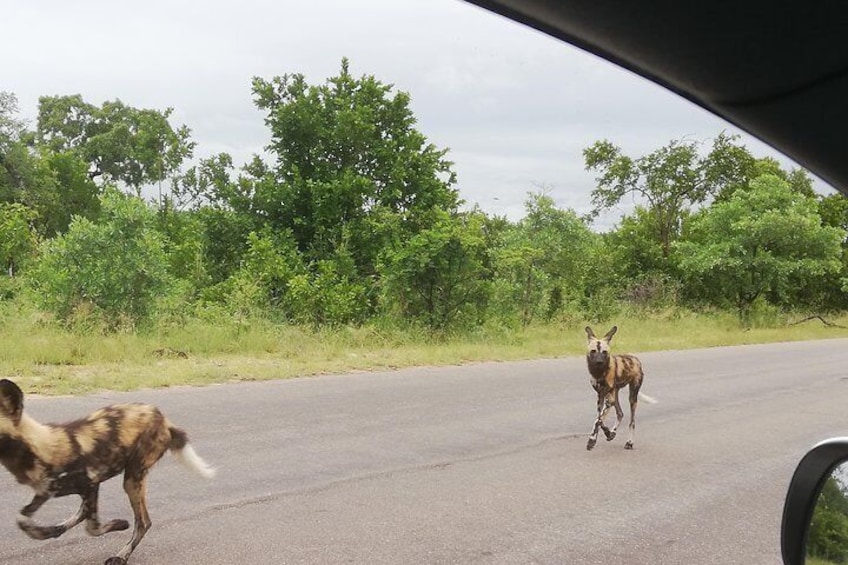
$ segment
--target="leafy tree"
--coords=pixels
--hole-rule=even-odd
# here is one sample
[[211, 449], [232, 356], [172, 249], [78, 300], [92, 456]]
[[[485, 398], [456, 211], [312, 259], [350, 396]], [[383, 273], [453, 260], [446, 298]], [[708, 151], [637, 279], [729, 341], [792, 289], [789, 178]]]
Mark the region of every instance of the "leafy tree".
[[221, 153], [208, 158], [201, 159], [198, 164], [191, 167], [182, 174], [176, 175], [172, 178], [171, 195], [174, 201], [173, 206], [178, 209], [191, 208], [196, 209], [205, 204], [211, 204], [218, 205], [230, 198], [236, 198], [237, 190], [233, 184], [232, 175], [234, 168], [232, 157], [226, 153]]
[[186, 291], [191, 297], [197, 298], [204, 289], [212, 284], [207, 257], [207, 235], [204, 224], [199, 214], [191, 212], [179, 212], [170, 208], [171, 202], [166, 199], [156, 216], [155, 225], [161, 236], [168, 264], [167, 269], [171, 276], [187, 284]]
[[17, 117], [18, 105], [16, 96], [8, 92], [0, 91], [0, 202], [24, 202], [27, 186], [32, 184], [32, 179], [36, 165], [26, 145], [20, 138], [24, 131], [24, 122]]
[[37, 239], [32, 225], [37, 215], [34, 211], [18, 203], [8, 203], [0, 202], [0, 263], [10, 277], [14, 276], [19, 267], [35, 251]]
[[629, 281], [641, 280], [647, 277], [668, 273], [668, 263], [665, 257], [660, 243], [655, 236], [658, 231], [655, 216], [642, 206], [637, 206], [633, 214], [623, 217], [619, 224], [606, 237], [609, 251], [612, 255], [616, 264], [616, 283], [625, 288]]
[[548, 288], [549, 278], [540, 265], [543, 258], [543, 251], [533, 245], [526, 232], [516, 226], [504, 234], [502, 245], [494, 250], [495, 275], [494, 280], [494, 302], [503, 315], [512, 316], [517, 308], [522, 326], [528, 326], [544, 307], [545, 292]]
[[384, 247], [383, 232], [372, 230], [374, 217], [384, 218], [386, 213], [396, 214], [400, 220], [399, 227], [409, 235], [424, 226], [431, 209], [455, 210], [459, 202], [450, 163], [445, 160], [446, 151], [437, 149], [416, 129], [408, 93], [398, 92], [370, 76], [355, 78], [350, 74], [348, 61], [343, 59], [340, 74], [319, 85], [308, 85], [302, 74], [286, 75], [267, 81], [257, 77], [252, 81], [256, 105], [267, 112], [266, 123], [270, 127], [272, 140], [269, 149], [277, 160], [271, 168], [256, 160], [246, 168], [247, 176], [238, 186], [238, 192], [227, 200], [234, 209], [248, 213], [264, 225], [276, 230], [290, 229], [299, 249], [310, 264], [332, 256], [343, 245], [353, 259], [360, 277], [372, 277], [380, 250]]
[[[848, 232], [848, 197], [840, 193], [836, 193], [822, 197], [819, 202], [819, 206], [818, 210], [824, 224], [836, 227]], [[848, 238], [843, 242], [848, 244]]]
[[97, 223], [81, 217], [74, 217], [66, 234], [44, 242], [41, 251], [41, 260], [30, 274], [38, 297], [44, 306], [64, 322], [71, 323], [80, 312], [91, 313], [104, 322], [108, 328], [115, 328], [127, 323], [134, 325], [144, 320], [152, 308], [156, 299], [167, 291], [167, 262], [160, 237], [154, 226], [155, 214], [138, 198], [126, 196], [111, 188], [101, 196], [102, 213]]
[[598, 242], [596, 237], [574, 211], [557, 209], [552, 198], [544, 193], [530, 193], [525, 203], [526, 216], [505, 237], [502, 245], [495, 250], [495, 267], [500, 299], [518, 306], [522, 324], [526, 326], [539, 314], [549, 317], [558, 311], [566, 301], [581, 298], [592, 272], [592, 259], [594, 248]]
[[292, 320], [301, 323], [308, 323], [317, 327], [329, 325], [358, 324], [364, 321], [369, 312], [367, 297], [369, 290], [365, 284], [357, 277], [352, 257], [341, 248], [336, 251], [335, 257], [318, 261], [309, 272], [295, 275], [289, 281], [285, 298], [286, 311]]
[[842, 242], [842, 265], [839, 272], [823, 278], [819, 286], [811, 288], [807, 287], [806, 291], [814, 294], [824, 309], [838, 311], [848, 309], [848, 199], [839, 192], [820, 198], [818, 210], [824, 225], [831, 226], [841, 229], [846, 235]]
[[44, 177], [48, 179], [45, 183], [46, 188], [45, 196], [33, 204], [38, 210], [40, 231], [47, 237], [66, 232], [74, 215], [94, 220], [100, 212], [100, 189], [89, 176], [87, 164], [72, 152], [56, 153], [43, 149], [38, 156], [44, 166]]
[[848, 488], [831, 475], [825, 482], [817, 500], [813, 513], [807, 538], [807, 556], [822, 558], [830, 562], [840, 564], [848, 562]]
[[0, 91], [0, 156], [4, 153], [12, 141], [18, 139], [25, 126], [24, 122], [17, 116], [19, 110], [17, 98], [12, 92]]
[[484, 313], [489, 289], [485, 241], [482, 219], [479, 214], [454, 215], [434, 208], [432, 227], [423, 230], [406, 240], [397, 241], [395, 246], [384, 250], [380, 270], [384, 292], [384, 307], [387, 314], [398, 313], [402, 316], [422, 321], [432, 330], [443, 330], [462, 322], [478, 321]]
[[142, 186], [163, 181], [179, 169], [185, 159], [191, 157], [195, 144], [190, 139], [190, 130], [184, 125], [174, 129], [168, 121], [174, 109], [168, 108], [163, 111], [135, 108], [124, 104], [119, 100], [105, 102], [99, 107], [84, 101], [80, 95], [46, 96], [40, 98], [36, 137], [39, 143], [58, 153], [73, 151], [89, 165], [89, 172], [92, 178], [101, 177], [107, 182], [122, 182], [139, 194]]
[[74, 155], [67, 153], [57, 153], [46, 147], [32, 147], [32, 133], [25, 130], [24, 123], [15, 116], [17, 109], [16, 97], [8, 93], [0, 92], [0, 202], [19, 203], [33, 210], [36, 216], [33, 225], [43, 236], [49, 237], [67, 229], [71, 215], [76, 214], [92, 218], [96, 214], [99, 206], [97, 198], [99, 190], [89, 177], [86, 163]]
[[[252, 256], [251, 247], [252, 229], [252, 224], [243, 217], [228, 209], [207, 205], [188, 210], [177, 210], [173, 200], [165, 198], [155, 221], [156, 228], [161, 236], [168, 263], [168, 272], [174, 277], [182, 281], [185, 298], [194, 298], [204, 302], [225, 303], [233, 298], [233, 277], [240, 274], [259, 277], [259, 266], [246, 271], [247, 258]], [[260, 291], [258, 285], [254, 294], [247, 293], [247, 286], [239, 297], [239, 308], [252, 308], [261, 306], [267, 308], [269, 304], [255, 299]], [[286, 239], [283, 234], [269, 239], [267, 245], [282, 244]], [[270, 237], [269, 233], [263, 232], [262, 237]]]
[[[620, 297], [640, 306], [667, 306], [676, 302], [679, 284], [679, 275], [674, 254], [668, 259], [663, 257], [661, 245], [655, 238], [657, 231], [654, 216], [641, 206], [637, 206], [633, 214], [624, 217], [615, 229], [607, 233], [604, 238], [605, 248], [602, 253], [608, 263], [605, 281], [617, 291]], [[687, 213], [683, 215], [684, 224], [689, 217]]]
[[0, 153], [0, 201], [21, 203], [35, 209], [41, 207], [41, 203], [53, 201], [54, 183], [51, 172], [24, 143], [19, 140], [10, 140], [6, 145], [5, 150]]
[[731, 157], [724, 162], [730, 166], [712, 167], [713, 171], [724, 175], [717, 184], [720, 188], [715, 195], [715, 201], [727, 201], [736, 190], [746, 190], [750, 185], [751, 181], [760, 176], [770, 174], [778, 177], [787, 182], [793, 190], [807, 197], [815, 197], [812, 180], [805, 170], [800, 168], [794, 168], [787, 172], [781, 166], [776, 159], [770, 157], [754, 158], [744, 146], [726, 146], [726, 151]]
[[244, 255], [247, 251], [249, 234], [254, 231], [254, 224], [246, 217], [226, 208], [205, 206], [191, 213], [201, 225], [203, 255], [205, 264], [205, 270], [209, 277], [210, 284], [214, 285], [224, 282], [240, 268]]
[[714, 141], [710, 153], [704, 157], [699, 156], [697, 143], [693, 141], [672, 141], [666, 146], [636, 160], [624, 155], [620, 149], [607, 140], [599, 141], [584, 150], [583, 154], [587, 170], [598, 172], [597, 187], [592, 191], [593, 214], [614, 207], [627, 195], [641, 197], [646, 204], [645, 209], [652, 217], [656, 232], [655, 236], [661, 247], [663, 257], [668, 259], [672, 244], [680, 234], [684, 215], [695, 205], [702, 203], [725, 186], [734, 183], [754, 161], [749, 152], [734, 143], [735, 137], [720, 134]]
[[728, 201], [717, 203], [696, 215], [692, 220], [685, 239], [677, 243], [680, 260], [680, 268], [696, 295], [718, 305], [733, 305], [744, 319], [752, 304], [760, 297], [786, 301], [792, 289], [818, 277], [839, 271], [840, 266], [841, 244], [846, 232], [834, 227], [822, 226], [815, 201], [792, 190], [788, 183], [773, 175], [765, 175], [754, 180], [748, 190], [735, 192]]

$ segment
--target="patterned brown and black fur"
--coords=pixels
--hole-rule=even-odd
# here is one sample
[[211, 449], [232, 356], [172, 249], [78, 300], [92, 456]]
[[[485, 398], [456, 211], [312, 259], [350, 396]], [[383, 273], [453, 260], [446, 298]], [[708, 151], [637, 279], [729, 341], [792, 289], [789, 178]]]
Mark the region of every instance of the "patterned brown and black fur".
[[[93, 536], [129, 529], [129, 522], [119, 519], [101, 523], [98, 514], [99, 484], [123, 472], [123, 485], [134, 513], [134, 528], [132, 538], [117, 555], [106, 560], [105, 565], [124, 565], [151, 525], [146, 503], [146, 476], [151, 467], [169, 450], [187, 466], [204, 477], [211, 477], [215, 473], [194, 451], [189, 444], [186, 433], [170, 423], [157, 407], [145, 404], [124, 404], [110, 406], [96, 411], [82, 419], [63, 424], [41, 424], [23, 412], [23, 391], [10, 380], [2, 379], [0, 383], [0, 461], [21, 484], [31, 487], [35, 492], [33, 500], [22, 509], [17, 525], [33, 539], [56, 538], [85, 520], [87, 533]], [[37, 525], [31, 517], [48, 499], [73, 494], [80, 495], [82, 502], [75, 515], [54, 526]]]
[[[657, 401], [639, 392], [645, 378], [640, 360], [632, 355], [610, 355], [610, 342], [618, 327], [614, 326], [603, 338], [597, 338], [590, 327], [585, 328], [588, 339], [587, 363], [590, 375], [590, 383], [597, 394], [597, 416], [586, 447], [588, 451], [595, 447], [599, 429], [603, 430], [607, 440], [610, 441], [615, 438], [617, 429], [624, 417], [619, 401], [619, 389], [629, 385], [630, 416], [629, 429], [629, 438], [625, 445], [625, 449], [633, 449], [635, 438], [635, 414], [639, 396], [651, 404]], [[615, 424], [611, 430], [603, 423], [610, 406], [615, 408], [617, 419]]]

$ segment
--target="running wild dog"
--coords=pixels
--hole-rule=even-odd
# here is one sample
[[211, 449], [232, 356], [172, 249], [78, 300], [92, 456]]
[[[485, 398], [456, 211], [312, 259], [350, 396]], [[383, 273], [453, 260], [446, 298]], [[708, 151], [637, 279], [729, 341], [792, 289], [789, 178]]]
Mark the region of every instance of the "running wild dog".
[[[129, 529], [129, 522], [117, 519], [101, 524], [97, 510], [99, 487], [101, 483], [123, 472], [123, 485], [134, 513], [134, 527], [132, 538], [117, 555], [106, 560], [104, 565], [124, 565], [151, 525], [146, 503], [146, 476], [151, 467], [169, 450], [186, 466], [204, 477], [211, 478], [215, 472], [193, 450], [184, 431], [172, 425], [156, 407], [145, 404], [124, 404], [105, 407], [79, 420], [63, 424], [41, 424], [23, 412], [23, 394], [20, 388], [10, 380], [2, 379], [0, 383], [0, 461], [21, 484], [31, 487], [35, 492], [32, 501], [21, 510], [18, 526], [32, 538], [40, 540], [57, 537], [85, 520], [87, 534], [94, 536]], [[48, 499], [73, 494], [79, 495], [82, 501], [77, 513], [60, 523], [52, 526], [37, 525], [31, 517]]]
[[[585, 328], [588, 339], [587, 363], [590, 375], [590, 384], [597, 393], [597, 406], [598, 414], [586, 447], [588, 451], [595, 447], [599, 429], [603, 430], [608, 442], [614, 439], [624, 414], [619, 402], [619, 389], [629, 385], [630, 418], [629, 427], [629, 438], [625, 445], [625, 449], [633, 449], [635, 437], [635, 414], [639, 396], [648, 403], [656, 403], [654, 399], [640, 392], [644, 377], [642, 366], [638, 358], [631, 355], [610, 355], [610, 342], [618, 327], [614, 326], [603, 338], [597, 338], [590, 327]], [[615, 408], [617, 419], [611, 430], [603, 423], [610, 406]]]

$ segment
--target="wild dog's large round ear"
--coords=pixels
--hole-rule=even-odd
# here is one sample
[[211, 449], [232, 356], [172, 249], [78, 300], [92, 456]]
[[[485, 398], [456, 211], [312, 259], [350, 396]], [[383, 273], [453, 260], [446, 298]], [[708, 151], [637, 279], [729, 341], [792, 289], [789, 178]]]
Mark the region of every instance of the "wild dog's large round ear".
[[595, 338], [595, 335], [591, 327], [588, 326], [584, 328], [587, 334], [588, 339], [590, 340]]
[[8, 379], [0, 379], [0, 408], [6, 415], [12, 419], [15, 424], [19, 423], [23, 410], [23, 393], [17, 385]]
[[603, 339], [608, 342], [610, 341], [617, 331], [617, 326], [613, 326], [610, 330], [604, 337]]

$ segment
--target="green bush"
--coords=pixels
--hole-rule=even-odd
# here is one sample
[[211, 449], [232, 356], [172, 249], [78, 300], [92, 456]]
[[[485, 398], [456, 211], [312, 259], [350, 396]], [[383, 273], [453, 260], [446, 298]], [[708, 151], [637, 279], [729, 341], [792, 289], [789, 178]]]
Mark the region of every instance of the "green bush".
[[102, 214], [97, 223], [85, 218], [74, 217], [67, 233], [45, 242], [41, 248], [41, 259], [29, 275], [36, 297], [42, 306], [67, 325], [93, 329], [97, 327], [107, 331], [136, 326], [149, 315], [158, 297], [163, 296], [168, 288], [167, 262], [160, 236], [153, 226], [154, 214], [141, 199], [124, 195], [111, 188], [101, 198]]

